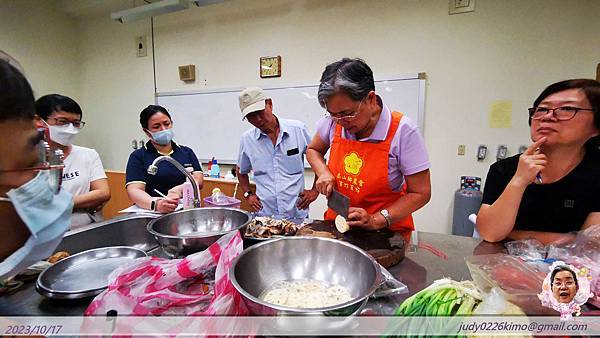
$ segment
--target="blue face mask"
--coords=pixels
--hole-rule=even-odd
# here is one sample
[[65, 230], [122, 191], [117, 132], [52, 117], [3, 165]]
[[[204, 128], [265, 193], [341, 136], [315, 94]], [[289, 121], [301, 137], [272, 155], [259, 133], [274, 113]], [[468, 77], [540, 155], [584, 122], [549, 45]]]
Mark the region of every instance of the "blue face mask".
[[172, 141], [174, 137], [174, 133], [172, 129], [173, 128], [169, 129], [168, 129], [156, 132], [150, 132], [152, 136], [152, 138], [157, 144], [162, 145], [168, 145]]
[[64, 190], [55, 195], [52, 191], [49, 182], [49, 173], [45, 170], [39, 172], [36, 177], [16, 189], [11, 189], [7, 194], [21, 220], [28, 228], [31, 234], [25, 245], [16, 251], [0, 263], [0, 279], [13, 275], [33, 264], [50, 256], [62, 239], [63, 235], [69, 229], [73, 200], [72, 195]]

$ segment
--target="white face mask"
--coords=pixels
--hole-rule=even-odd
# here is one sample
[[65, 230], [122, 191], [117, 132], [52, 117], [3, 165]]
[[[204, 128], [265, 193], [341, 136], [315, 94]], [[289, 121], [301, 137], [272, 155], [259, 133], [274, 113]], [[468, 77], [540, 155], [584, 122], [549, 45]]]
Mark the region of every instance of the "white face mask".
[[73, 199], [71, 194], [62, 189], [57, 195], [52, 192], [49, 182], [49, 175], [47, 171], [40, 171], [37, 176], [20, 187], [10, 190], [7, 195], [20, 218], [30, 231], [31, 235], [24, 245], [0, 263], [0, 279], [14, 275], [31, 265], [50, 256], [62, 239], [63, 235], [69, 228], [71, 213], [73, 205]]
[[53, 125], [49, 125], [50, 139], [55, 142], [64, 146], [70, 146], [73, 140], [80, 130], [74, 127], [72, 123], [61, 126]]

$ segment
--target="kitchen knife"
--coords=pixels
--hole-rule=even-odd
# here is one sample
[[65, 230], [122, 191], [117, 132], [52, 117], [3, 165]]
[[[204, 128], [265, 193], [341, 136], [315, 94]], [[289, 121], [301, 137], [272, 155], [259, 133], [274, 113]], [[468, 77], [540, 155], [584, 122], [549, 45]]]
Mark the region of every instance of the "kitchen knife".
[[350, 198], [340, 193], [334, 189], [331, 194], [326, 205], [338, 214], [342, 216], [347, 219], [348, 217], [348, 211], [350, 204]]

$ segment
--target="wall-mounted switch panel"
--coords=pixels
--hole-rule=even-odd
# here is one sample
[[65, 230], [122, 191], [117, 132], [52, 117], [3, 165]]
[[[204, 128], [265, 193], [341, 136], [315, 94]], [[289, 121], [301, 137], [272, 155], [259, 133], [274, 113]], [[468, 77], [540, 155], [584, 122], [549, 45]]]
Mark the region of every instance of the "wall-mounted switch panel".
[[136, 56], [139, 57], [143, 57], [147, 56], [147, 39], [145, 35], [144, 36], [140, 36], [136, 37]]
[[487, 154], [487, 146], [483, 145], [480, 145], [478, 148], [477, 155], [477, 159], [478, 161], [482, 161], [486, 158]]
[[506, 145], [499, 145], [497, 151], [496, 159], [499, 160], [505, 159], [506, 158], [508, 153], [508, 149]]

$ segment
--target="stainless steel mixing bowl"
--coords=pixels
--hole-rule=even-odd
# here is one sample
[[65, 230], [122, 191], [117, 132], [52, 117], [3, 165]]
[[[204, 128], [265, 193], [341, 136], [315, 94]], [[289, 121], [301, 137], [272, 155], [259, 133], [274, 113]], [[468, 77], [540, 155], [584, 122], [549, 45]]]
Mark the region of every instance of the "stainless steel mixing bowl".
[[160, 217], [149, 222], [147, 226], [148, 231], [153, 235], [168, 255], [172, 257], [179, 257], [204, 250], [225, 234], [232, 231], [237, 231], [249, 223], [252, 218], [251, 214], [242, 210], [233, 208], [223, 208], [216, 207], [212, 208], [203, 208], [184, 210], [171, 213]]
[[[229, 273], [229, 277], [237, 291], [242, 295], [251, 312], [258, 315], [305, 314], [334, 315], [349, 315], [357, 312], [385, 281], [389, 279], [383, 275], [381, 266], [369, 255], [361, 249], [351, 244], [333, 239], [313, 237], [290, 237], [278, 239], [257, 244], [247, 249], [234, 261]], [[265, 302], [258, 297], [275, 282], [308, 279], [321, 281], [346, 287], [350, 293], [353, 299], [347, 302], [330, 307], [305, 309], [281, 306]]]

